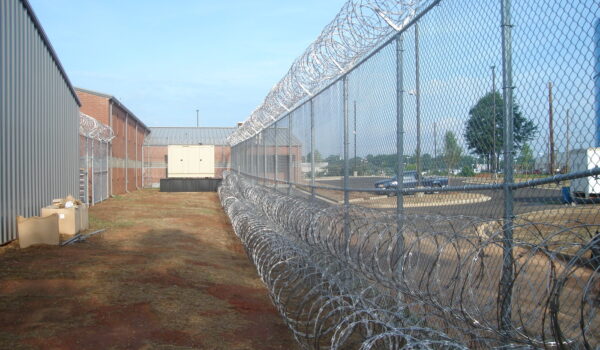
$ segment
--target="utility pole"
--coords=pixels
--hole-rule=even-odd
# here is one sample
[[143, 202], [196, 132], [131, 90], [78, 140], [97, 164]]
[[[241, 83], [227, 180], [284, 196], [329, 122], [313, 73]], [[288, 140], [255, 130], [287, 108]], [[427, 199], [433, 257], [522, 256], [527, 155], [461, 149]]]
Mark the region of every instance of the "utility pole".
[[492, 151], [493, 155], [493, 163], [492, 167], [493, 169], [494, 179], [498, 178], [497, 177], [497, 167], [498, 159], [496, 149], [496, 92], [495, 94], [496, 88], [496, 81], [495, 83], [496, 77], [495, 70], [496, 66], [492, 64], [491, 68], [492, 72], [492, 90], [493, 104], [492, 108], [493, 120], [492, 129], [493, 147]]
[[200, 110], [196, 109], [197, 119], [197, 127], [199, 127], [199, 111]]
[[356, 165], [357, 159], [357, 117], [356, 100], [354, 100], [354, 147], [354, 171], [357, 171], [357, 163]]
[[434, 159], [436, 172], [438, 170], [437, 163], [438, 165], [437, 158], [437, 122], [434, 122]]
[[420, 103], [420, 82], [419, 47], [419, 27], [418, 22], [415, 22], [415, 69], [416, 77], [415, 75], [416, 118], [417, 137], [416, 154], [416, 163], [417, 183], [417, 187], [421, 187], [421, 125], [420, 116], [421, 112]]
[[568, 173], [570, 170], [570, 118], [570, 109], [567, 109], [566, 116], [566, 156], [565, 173]]
[[549, 165], [550, 175], [554, 175], [555, 171], [554, 137], [553, 122], [553, 103], [552, 86], [552, 82], [548, 82], [548, 92], [549, 114]]

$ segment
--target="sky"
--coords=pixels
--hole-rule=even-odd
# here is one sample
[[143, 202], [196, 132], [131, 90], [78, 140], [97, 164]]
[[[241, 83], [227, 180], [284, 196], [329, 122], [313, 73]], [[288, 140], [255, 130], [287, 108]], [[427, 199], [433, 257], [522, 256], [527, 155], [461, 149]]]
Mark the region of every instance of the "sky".
[[29, 0], [71, 81], [74, 86], [94, 90], [115, 96], [149, 126], [196, 126], [196, 110], [199, 110], [200, 126], [235, 126], [236, 122], [244, 121], [256, 107], [260, 105], [269, 91], [285, 74], [293, 62], [319, 34], [341, 9], [345, 0], [250, 1], [238, 0], [227, 1], [185, 0], [170, 1], [150, 0], [141, 1], [103, 0]]
[[[260, 1], [149, 1], [30, 0], [60, 59], [74, 85], [114, 95], [149, 126], [196, 126], [196, 109], [200, 110], [200, 126], [232, 126], [247, 119], [251, 112], [262, 103], [269, 90], [283, 77], [293, 62], [335, 16], [344, 4], [344, 0]], [[513, 11], [513, 80], [515, 100], [526, 118], [534, 122], [539, 129], [530, 143], [536, 155], [541, 156], [548, 152], [548, 81], [553, 83], [554, 132], [557, 151], [592, 146], [594, 137], [593, 50], [593, 23], [600, 15], [600, 6], [593, 0], [547, 6], [545, 0], [532, 0], [515, 4]], [[496, 89], [501, 90], [501, 46], [499, 2], [481, 2], [465, 7], [462, 1], [443, 1], [419, 21], [422, 153], [441, 153], [443, 135], [451, 130], [467, 153], [464, 132], [470, 109], [492, 88], [491, 66], [496, 66]], [[349, 77], [350, 112], [357, 107], [357, 155], [392, 153], [395, 146], [395, 48], [388, 47], [353, 71]], [[316, 97], [317, 147], [323, 155], [340, 154], [342, 150], [340, 91], [330, 94], [325, 92]], [[404, 148], [408, 154], [416, 150], [416, 98], [408, 93], [404, 99]], [[404, 34], [404, 78], [406, 91], [414, 91], [416, 84], [414, 26]], [[305, 139], [306, 125], [300, 125], [293, 131], [298, 139]]]

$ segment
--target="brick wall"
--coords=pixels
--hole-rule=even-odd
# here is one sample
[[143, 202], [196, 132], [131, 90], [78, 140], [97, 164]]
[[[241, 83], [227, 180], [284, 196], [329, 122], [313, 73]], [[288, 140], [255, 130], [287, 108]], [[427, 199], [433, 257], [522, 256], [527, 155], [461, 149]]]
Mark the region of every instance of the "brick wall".
[[[112, 127], [115, 137], [112, 141], [111, 146], [111, 152], [112, 156], [110, 162], [111, 193], [115, 195], [122, 194], [142, 187], [142, 147], [147, 131], [140, 123], [125, 110], [109, 98], [78, 90], [77, 95], [82, 103], [81, 112], [89, 115], [104, 124]], [[110, 112], [112, 109], [112, 116]]]

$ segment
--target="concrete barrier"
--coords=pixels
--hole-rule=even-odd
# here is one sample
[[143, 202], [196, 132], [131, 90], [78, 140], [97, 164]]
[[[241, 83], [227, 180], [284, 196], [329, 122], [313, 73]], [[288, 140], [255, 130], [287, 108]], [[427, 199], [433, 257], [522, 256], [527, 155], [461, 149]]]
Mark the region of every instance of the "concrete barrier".
[[198, 178], [169, 178], [165, 179], [160, 179], [160, 192], [216, 192], [222, 180], [223, 179], [204, 178], [206, 179]]

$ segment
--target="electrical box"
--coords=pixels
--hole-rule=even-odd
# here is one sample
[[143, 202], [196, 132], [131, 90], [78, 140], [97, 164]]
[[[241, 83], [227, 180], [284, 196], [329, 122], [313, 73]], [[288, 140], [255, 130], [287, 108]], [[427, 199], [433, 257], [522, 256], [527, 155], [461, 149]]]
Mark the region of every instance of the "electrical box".
[[[592, 148], [574, 150], [570, 153], [570, 157], [572, 160], [572, 171], [581, 171], [593, 169], [600, 166], [600, 147]], [[600, 177], [591, 176], [572, 180], [571, 181], [571, 193], [574, 198], [587, 198], [600, 196]]]
[[184, 177], [191, 178], [215, 177], [215, 157], [213, 145], [168, 145], [168, 178], [180, 178]]

